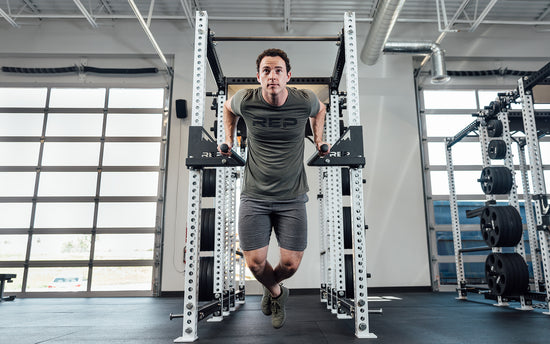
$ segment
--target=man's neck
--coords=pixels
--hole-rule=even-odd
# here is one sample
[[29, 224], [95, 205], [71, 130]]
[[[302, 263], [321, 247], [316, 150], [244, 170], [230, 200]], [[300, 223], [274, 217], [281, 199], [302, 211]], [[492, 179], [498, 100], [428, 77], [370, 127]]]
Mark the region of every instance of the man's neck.
[[288, 91], [286, 87], [285, 87], [284, 91], [279, 94], [269, 94], [263, 90], [262, 91], [262, 95], [265, 101], [271, 105], [276, 106], [282, 106], [286, 101], [288, 97]]

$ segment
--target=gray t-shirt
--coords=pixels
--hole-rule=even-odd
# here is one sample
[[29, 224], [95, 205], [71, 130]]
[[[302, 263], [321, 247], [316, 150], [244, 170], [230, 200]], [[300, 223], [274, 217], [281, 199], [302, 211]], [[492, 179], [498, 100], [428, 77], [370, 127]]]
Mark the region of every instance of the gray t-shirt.
[[281, 106], [273, 106], [264, 100], [260, 88], [239, 90], [234, 96], [230, 105], [234, 113], [244, 119], [247, 129], [248, 156], [246, 162], [242, 194], [254, 198], [277, 201], [292, 199], [304, 194], [309, 190], [304, 167], [304, 139], [305, 127], [309, 117], [315, 116], [320, 110], [319, 100], [313, 91], [287, 87], [288, 97], [285, 103]]

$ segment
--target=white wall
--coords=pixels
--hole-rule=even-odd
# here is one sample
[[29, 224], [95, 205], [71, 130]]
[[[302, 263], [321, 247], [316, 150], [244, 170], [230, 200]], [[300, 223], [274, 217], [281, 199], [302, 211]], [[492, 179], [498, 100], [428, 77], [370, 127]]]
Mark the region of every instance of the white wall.
[[[413, 74], [413, 57], [405, 55], [382, 56], [375, 66], [360, 65], [360, 101], [367, 165], [364, 170], [366, 219], [368, 224], [368, 270], [373, 276], [368, 286], [430, 286], [429, 265], [417, 118]], [[15, 29], [0, 21], [0, 64], [33, 67], [35, 63], [26, 66], [23, 58], [40, 58], [44, 66], [65, 66], [68, 60], [78, 65], [82, 56], [92, 58], [96, 66], [110, 67], [122, 61], [132, 61], [132, 66], [162, 66], [137, 22], [119, 20], [114, 25], [104, 24], [98, 29], [91, 29], [82, 21], [48, 21]], [[179, 120], [172, 114], [166, 209], [162, 290], [167, 291], [183, 290], [182, 257], [185, 238], [188, 174], [184, 164], [187, 153], [187, 129], [191, 119]], [[483, 64], [492, 65], [496, 57], [550, 57], [549, 33], [522, 27], [486, 27], [482, 25], [475, 33], [449, 34], [442, 45], [448, 56], [468, 61], [459, 64], [462, 69], [468, 69], [469, 60], [475, 57], [484, 57]], [[334, 63], [336, 47], [330, 42], [270, 44], [263, 42], [234, 43], [222, 42], [217, 49], [225, 76], [251, 76], [255, 74], [254, 58], [263, 49], [274, 46], [286, 49], [291, 59], [294, 76], [330, 76]], [[151, 28], [161, 48], [173, 61], [175, 76], [173, 92], [174, 99], [191, 99], [193, 33], [184, 21], [163, 23], [154, 21]], [[317, 181], [317, 170], [308, 167], [310, 185], [309, 220], [309, 244], [300, 271], [286, 284], [293, 288], [319, 288]], [[216, 23], [210, 25], [218, 36], [233, 35], [281, 35], [279, 23]], [[438, 36], [436, 25], [398, 24], [390, 40], [433, 40]], [[336, 35], [342, 26], [337, 23], [294, 23], [292, 35]], [[25, 77], [8, 77], [0, 73], [0, 83], [29, 82]], [[358, 24], [358, 42], [364, 42], [368, 24]], [[70, 82], [100, 83], [92, 77], [80, 81], [73, 78]], [[208, 77], [208, 90], [215, 91], [212, 78]], [[209, 112], [207, 116], [209, 123], [214, 115]], [[311, 154], [309, 144], [306, 156]]]

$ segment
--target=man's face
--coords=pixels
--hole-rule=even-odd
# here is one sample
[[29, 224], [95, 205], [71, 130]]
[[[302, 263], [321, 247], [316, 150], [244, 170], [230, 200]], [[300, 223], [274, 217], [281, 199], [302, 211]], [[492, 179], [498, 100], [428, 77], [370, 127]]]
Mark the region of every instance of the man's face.
[[263, 92], [267, 92], [268, 95], [277, 95], [284, 91], [287, 83], [290, 79], [291, 73], [286, 71], [286, 65], [283, 59], [278, 56], [265, 56], [261, 61], [259, 71], [257, 75], [258, 82], [261, 84]]

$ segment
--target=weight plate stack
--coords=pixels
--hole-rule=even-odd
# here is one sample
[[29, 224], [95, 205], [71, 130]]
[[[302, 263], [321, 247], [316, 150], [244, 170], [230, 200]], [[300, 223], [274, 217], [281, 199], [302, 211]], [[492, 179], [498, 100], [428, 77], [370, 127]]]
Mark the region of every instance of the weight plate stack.
[[344, 168], [341, 169], [342, 191], [342, 195], [350, 195], [350, 173], [349, 168], [344, 167]]
[[200, 247], [200, 251], [214, 251], [215, 222], [215, 209], [211, 208], [202, 208], [201, 211], [201, 228]]
[[492, 119], [487, 122], [487, 132], [489, 137], [499, 137], [502, 135], [503, 131], [503, 122], [497, 119]]
[[202, 184], [202, 197], [215, 197], [216, 195], [216, 169], [203, 169]]
[[214, 273], [213, 269], [214, 259], [213, 257], [200, 257], [199, 274], [199, 301], [210, 301], [214, 299], [213, 289], [214, 281]]
[[482, 170], [481, 176], [478, 180], [481, 184], [481, 188], [485, 194], [508, 194], [513, 186], [513, 180], [511, 171], [507, 167], [501, 166], [492, 166], [486, 167]]
[[351, 211], [351, 207], [343, 207], [343, 220], [344, 242], [344, 249], [351, 249], [353, 246], [352, 241], [352, 224]]
[[503, 140], [497, 139], [495, 140], [491, 140], [488, 145], [488, 154], [491, 159], [504, 159], [506, 156], [507, 150], [507, 146], [505, 141]]
[[529, 273], [527, 265], [519, 253], [492, 253], [488, 255], [485, 264], [485, 272], [488, 286], [492, 293], [498, 296], [518, 296], [523, 294], [529, 290]]
[[353, 259], [353, 255], [349, 254], [351, 255], [345, 255], [345, 263], [344, 261], [345, 269], [345, 286], [346, 298], [351, 299], [355, 298], [354, 297], [354, 276]]
[[521, 217], [518, 211], [512, 206], [486, 206], [480, 218], [480, 229], [484, 240], [489, 247], [513, 247], [517, 245], [522, 238], [523, 230]]

